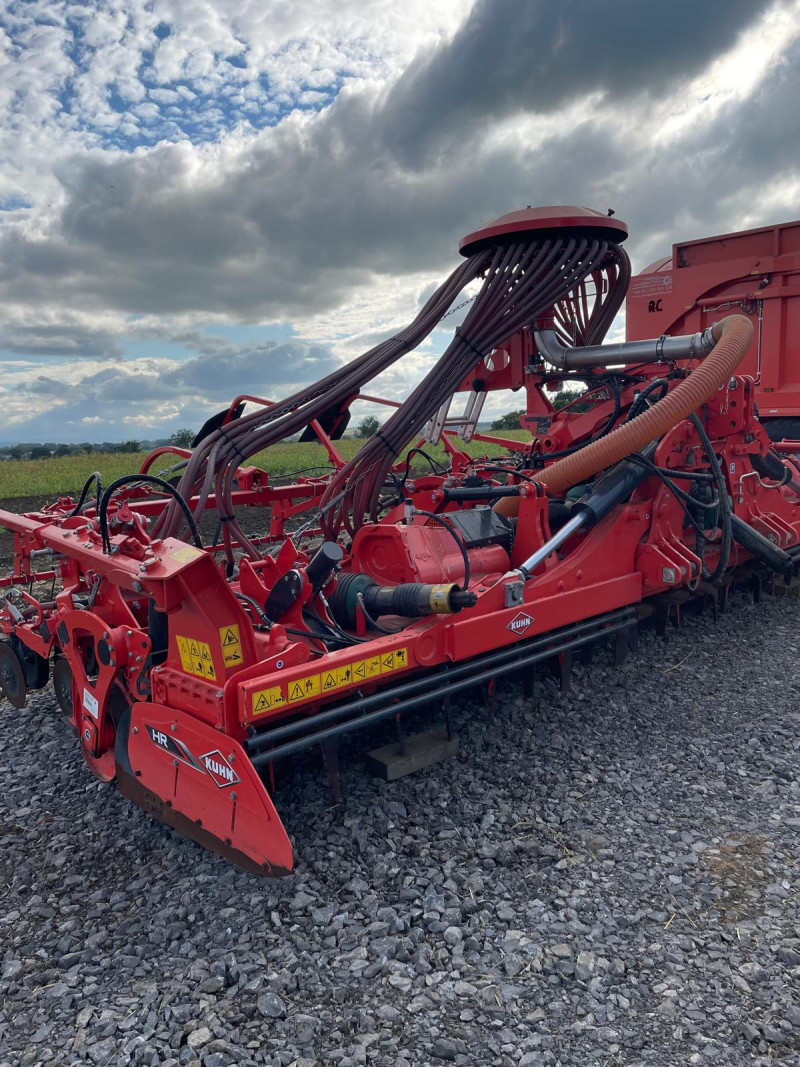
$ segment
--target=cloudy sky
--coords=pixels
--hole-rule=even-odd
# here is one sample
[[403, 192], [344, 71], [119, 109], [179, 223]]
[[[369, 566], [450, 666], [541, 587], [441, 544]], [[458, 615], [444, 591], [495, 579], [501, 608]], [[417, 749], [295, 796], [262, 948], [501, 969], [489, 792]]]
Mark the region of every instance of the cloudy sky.
[[[240, 390], [275, 397], [316, 378], [410, 320], [423, 296], [456, 264], [459, 238], [493, 216], [529, 204], [576, 203], [614, 211], [630, 225], [629, 249], [636, 269], [668, 251], [674, 240], [800, 217], [800, 0], [672, 0], [668, 5], [632, 0], [115, 0], [63, 3], [56, 0], [6, 0], [0, 20], [0, 440], [95, 440], [161, 436], [198, 424]], [[443, 328], [381, 383], [387, 394], [401, 397], [447, 339]]]

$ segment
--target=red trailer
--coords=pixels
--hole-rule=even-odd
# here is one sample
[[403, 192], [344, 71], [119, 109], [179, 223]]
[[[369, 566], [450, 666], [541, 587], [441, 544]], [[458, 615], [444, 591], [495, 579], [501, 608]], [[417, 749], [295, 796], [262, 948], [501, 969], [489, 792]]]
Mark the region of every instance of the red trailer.
[[726, 314], [739, 313], [748, 316], [754, 325], [753, 338], [740, 371], [754, 377], [760, 418], [772, 440], [800, 438], [800, 221], [796, 221], [677, 243], [669, 256], [653, 262], [632, 280], [627, 299], [627, 340], [638, 340], [660, 334], [682, 334], [702, 330]]

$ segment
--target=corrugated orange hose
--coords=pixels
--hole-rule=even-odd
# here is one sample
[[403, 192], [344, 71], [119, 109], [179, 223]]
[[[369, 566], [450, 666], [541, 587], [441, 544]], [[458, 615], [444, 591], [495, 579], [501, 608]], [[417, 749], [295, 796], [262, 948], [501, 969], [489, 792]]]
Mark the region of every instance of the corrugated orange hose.
[[[537, 472], [533, 479], [545, 485], [551, 493], [560, 494], [616, 463], [666, 432], [708, 400], [719, 387], [727, 382], [745, 355], [753, 336], [752, 322], [742, 315], [731, 315], [715, 324], [712, 331], [716, 344], [711, 352], [694, 371], [662, 400], [631, 421], [620, 426], [603, 438]], [[519, 497], [506, 497], [497, 502], [495, 510], [507, 516], [517, 515], [519, 508]]]

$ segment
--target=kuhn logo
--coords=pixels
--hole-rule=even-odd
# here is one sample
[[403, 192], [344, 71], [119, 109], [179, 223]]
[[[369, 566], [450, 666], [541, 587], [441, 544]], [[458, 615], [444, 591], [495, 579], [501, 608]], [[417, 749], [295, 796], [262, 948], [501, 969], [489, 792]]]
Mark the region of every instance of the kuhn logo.
[[145, 727], [152, 742], [161, 750], [176, 759], [191, 766], [202, 774], [203, 768], [184, 742], [168, 733], [164, 730], [145, 723]]
[[222, 788], [239, 783], [241, 780], [228, 761], [219, 750], [215, 750], [200, 756], [200, 761], [210, 776], [220, 788]]
[[520, 612], [508, 623], [506, 628], [514, 634], [519, 635], [525, 633], [534, 621], [532, 617], [525, 613]]

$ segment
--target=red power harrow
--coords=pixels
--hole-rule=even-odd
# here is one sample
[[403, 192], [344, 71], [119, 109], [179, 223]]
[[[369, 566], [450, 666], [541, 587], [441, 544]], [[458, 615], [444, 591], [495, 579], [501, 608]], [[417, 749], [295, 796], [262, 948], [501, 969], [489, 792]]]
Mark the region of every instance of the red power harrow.
[[[77, 502], [66, 498], [33, 515], [0, 514], [14, 536], [14, 572], [0, 581], [0, 686], [15, 707], [50, 678], [91, 770], [165, 822], [252, 871], [273, 876], [292, 870], [292, 847], [270, 796], [275, 762], [312, 745], [322, 745], [335, 782], [337, 741], [344, 734], [423, 706], [446, 710], [453, 694], [514, 672], [529, 679], [537, 663], [611, 636], [619, 658], [632, 646], [643, 599], [663, 606], [697, 591], [716, 597], [735, 574], [789, 581], [794, 575], [800, 531], [799, 445], [770, 442], [756, 416], [753, 378], [735, 373], [753, 332], [748, 319], [734, 315], [695, 334], [600, 346], [631, 279], [624, 222], [589, 210], [569, 207], [520, 211], [498, 218], [462, 241], [464, 260], [406, 329], [324, 379], [278, 403], [243, 396], [205, 426], [169, 481], [149, 473], [158, 451], [135, 473], [104, 488], [93, 475]], [[367, 383], [422, 342], [470, 282], [479, 292], [436, 365], [351, 461], [345, 463], [335, 445]], [[325, 443], [333, 469], [326, 475], [275, 486], [247, 458], [298, 432]], [[493, 390], [525, 390], [527, 443], [482, 435], [476, 429], [486, 394]], [[556, 411], [548, 395], [572, 381], [586, 387], [580, 399]], [[261, 536], [247, 536], [240, 519], [245, 508], [265, 509]], [[219, 534], [203, 546], [196, 520], [215, 509]], [[481, 441], [494, 456], [471, 457], [462, 446]], [[444, 445], [446, 465], [424, 452], [431, 442]], [[464, 403], [463, 415], [450, 411], [458, 394]]]

